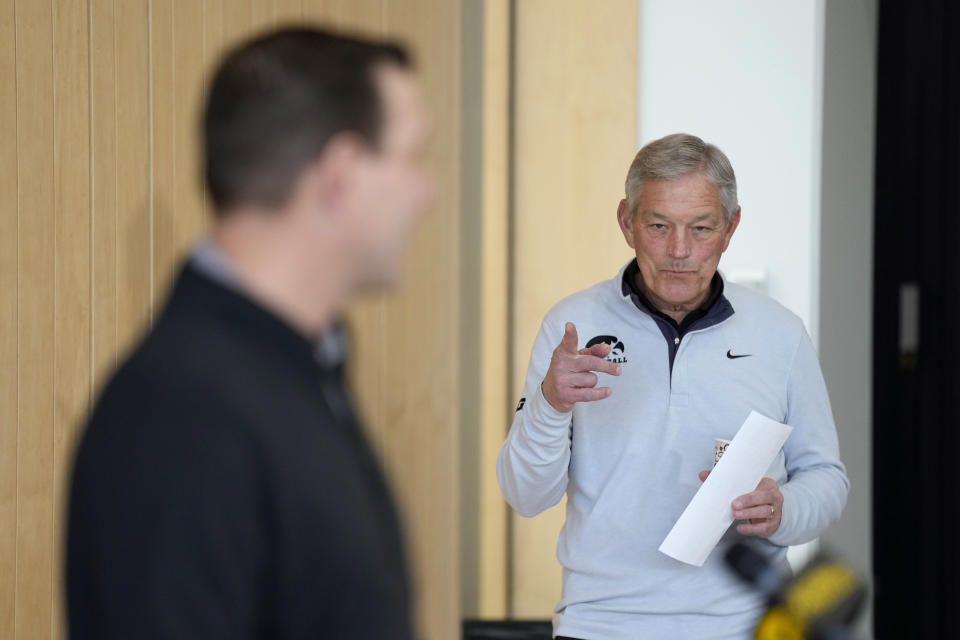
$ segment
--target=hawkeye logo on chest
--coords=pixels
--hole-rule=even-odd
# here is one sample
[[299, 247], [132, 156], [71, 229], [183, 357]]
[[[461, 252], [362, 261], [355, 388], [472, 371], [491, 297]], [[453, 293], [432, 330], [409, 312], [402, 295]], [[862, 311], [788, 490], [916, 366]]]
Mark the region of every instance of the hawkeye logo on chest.
[[586, 343], [586, 349], [598, 344], [605, 344], [610, 345], [611, 349], [609, 353], [605, 359], [612, 362], [622, 364], [628, 361], [624, 354], [625, 350], [624, 343], [615, 336], [607, 335], [600, 335], [593, 338]]

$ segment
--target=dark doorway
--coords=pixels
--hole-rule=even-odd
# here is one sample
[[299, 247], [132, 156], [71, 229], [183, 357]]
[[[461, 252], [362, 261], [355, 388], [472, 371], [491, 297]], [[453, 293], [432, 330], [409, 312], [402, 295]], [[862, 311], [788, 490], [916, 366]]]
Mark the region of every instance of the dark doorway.
[[960, 48], [960, 4], [952, 0], [880, 0], [878, 46], [874, 346], [874, 533], [875, 620], [876, 638], [954, 638], [960, 594], [960, 537], [953, 529], [960, 503], [960, 263]]

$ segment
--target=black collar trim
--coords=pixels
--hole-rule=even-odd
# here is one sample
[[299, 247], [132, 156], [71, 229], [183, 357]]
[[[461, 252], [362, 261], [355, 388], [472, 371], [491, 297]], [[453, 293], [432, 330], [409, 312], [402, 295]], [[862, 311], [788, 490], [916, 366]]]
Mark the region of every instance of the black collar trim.
[[308, 371], [335, 370], [334, 366], [325, 366], [318, 361], [315, 355], [315, 344], [284, 320], [241, 293], [214, 280], [188, 261], [180, 271], [169, 305], [184, 304], [204, 310], [216, 317], [219, 324], [230, 330], [241, 332], [254, 341], [286, 355], [289, 359]]
[[635, 258], [624, 269], [621, 285], [622, 296], [629, 297], [637, 308], [657, 320], [665, 323], [675, 331], [679, 338], [690, 331], [708, 328], [726, 320], [734, 313], [734, 309], [724, 294], [724, 280], [717, 271], [710, 282], [710, 294], [703, 304], [686, 315], [682, 323], [678, 323], [673, 318], [656, 308], [642, 291], [635, 285], [635, 279], [640, 270]]

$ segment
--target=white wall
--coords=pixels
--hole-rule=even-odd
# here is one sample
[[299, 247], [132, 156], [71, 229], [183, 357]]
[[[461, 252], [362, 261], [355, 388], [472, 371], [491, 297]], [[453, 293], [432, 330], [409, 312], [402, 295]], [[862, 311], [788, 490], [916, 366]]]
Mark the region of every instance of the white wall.
[[[873, 175], [877, 0], [799, 0], [787, 3], [762, 0], [640, 0], [638, 144], [678, 131], [692, 132], [726, 151], [737, 174], [743, 220], [720, 267], [729, 276], [744, 269], [762, 270], [768, 275], [767, 293], [802, 317], [818, 349], [837, 424], [841, 451], [852, 486], [844, 516], [823, 537], [823, 546], [869, 577], [872, 551], [872, 383]], [[869, 611], [860, 628], [861, 635], [872, 637]]]
[[767, 276], [766, 292], [802, 317], [815, 341], [817, 329], [817, 277], [819, 181], [822, 1], [774, 2], [767, 0], [640, 0], [638, 146], [672, 132], [689, 132], [719, 146], [730, 158], [737, 176], [743, 220], [719, 267], [728, 277], [743, 269], [763, 269]]
[[[874, 149], [877, 0], [827, 0], [825, 18], [820, 258], [820, 358], [838, 427], [841, 453], [851, 482], [851, 492], [842, 518], [823, 537], [823, 547], [834, 550], [868, 576], [872, 563], [872, 330]], [[861, 628], [861, 637], [872, 637], [869, 611]]]

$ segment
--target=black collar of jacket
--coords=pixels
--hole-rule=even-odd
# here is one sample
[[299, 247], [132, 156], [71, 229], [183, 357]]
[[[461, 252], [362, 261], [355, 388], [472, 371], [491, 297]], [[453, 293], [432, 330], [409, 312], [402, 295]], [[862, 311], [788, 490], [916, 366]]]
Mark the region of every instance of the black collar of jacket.
[[700, 306], [687, 314], [681, 323], [656, 308], [647, 297], [636, 285], [636, 277], [639, 273], [639, 267], [635, 259], [629, 263], [624, 271], [621, 285], [621, 289], [624, 296], [628, 296], [637, 308], [674, 329], [679, 338], [692, 329], [703, 329], [718, 324], [731, 316], [734, 310], [728, 299], [724, 295], [724, 282], [719, 272], [715, 272], [710, 282], [710, 294]]
[[259, 344], [276, 352], [290, 362], [315, 375], [319, 370], [339, 374], [342, 366], [318, 362], [315, 345], [311, 340], [274, 313], [260, 305], [239, 291], [224, 286], [203, 273], [188, 261], [182, 268], [176, 280], [168, 304], [171, 309], [188, 308], [194, 313], [209, 315], [223, 330], [232, 332], [244, 339]]

